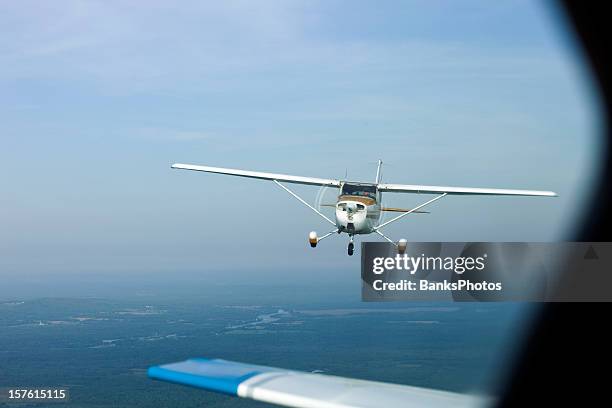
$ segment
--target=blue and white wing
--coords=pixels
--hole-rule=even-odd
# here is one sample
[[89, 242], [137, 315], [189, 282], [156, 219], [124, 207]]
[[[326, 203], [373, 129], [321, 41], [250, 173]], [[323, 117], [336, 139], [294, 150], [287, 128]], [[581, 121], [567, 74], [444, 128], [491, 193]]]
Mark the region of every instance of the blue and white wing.
[[180, 362], [152, 367], [147, 371], [150, 378], [196, 387], [207, 390], [288, 407], [312, 408], [387, 407], [475, 407], [485, 405], [486, 400], [479, 397], [410, 386], [352, 379], [328, 375], [303, 372], [215, 359], [192, 359]]

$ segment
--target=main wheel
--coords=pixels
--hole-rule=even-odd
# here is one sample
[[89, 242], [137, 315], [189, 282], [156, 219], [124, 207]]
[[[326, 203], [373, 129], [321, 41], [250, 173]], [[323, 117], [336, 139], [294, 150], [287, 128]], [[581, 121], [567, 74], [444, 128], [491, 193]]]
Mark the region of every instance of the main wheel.
[[405, 254], [407, 247], [407, 240], [405, 239], [400, 239], [397, 244], [397, 249], [399, 254], [401, 255]]
[[351, 256], [353, 255], [354, 251], [354, 243], [352, 242], [351, 241], [348, 245], [348, 255]]

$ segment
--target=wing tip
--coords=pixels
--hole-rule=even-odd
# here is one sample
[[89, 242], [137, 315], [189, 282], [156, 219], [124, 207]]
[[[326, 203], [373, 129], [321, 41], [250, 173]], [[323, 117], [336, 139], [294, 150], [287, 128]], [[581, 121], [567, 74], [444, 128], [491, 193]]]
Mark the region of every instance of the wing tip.
[[147, 376], [152, 379], [158, 379], [159, 366], [152, 366], [147, 369]]
[[152, 379], [194, 387], [209, 391], [222, 393], [233, 396], [238, 396], [238, 388], [242, 383], [251, 378], [270, 370], [276, 370], [268, 367], [258, 366], [219, 359], [192, 358], [184, 361], [148, 367], [147, 376]]

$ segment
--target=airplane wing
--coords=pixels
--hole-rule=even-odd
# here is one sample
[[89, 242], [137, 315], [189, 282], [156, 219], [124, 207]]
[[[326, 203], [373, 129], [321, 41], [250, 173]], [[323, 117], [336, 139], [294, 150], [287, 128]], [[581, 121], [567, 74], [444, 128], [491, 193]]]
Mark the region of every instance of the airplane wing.
[[352, 379], [328, 375], [303, 372], [235, 362], [218, 359], [202, 359], [198, 358], [149, 368], [148, 373], [150, 378], [196, 387], [202, 389], [279, 405], [298, 408], [357, 408], [384, 407], [388, 408], [401, 407], [480, 407], [490, 402], [486, 398], [410, 386]]
[[261, 172], [224, 168], [186, 164], [177, 163], [170, 166], [174, 169], [178, 169], [198, 171], [221, 174], [243, 177], [260, 179], [281, 181], [289, 183], [325, 186], [340, 187], [340, 181], [338, 180], [317, 178], [280, 174]]
[[451, 195], [495, 195], [518, 196], [557, 196], [556, 192], [548, 191], [526, 190], [500, 189], [486, 188], [451, 187], [439, 186], [389, 184], [381, 183], [378, 186], [379, 191], [388, 192], [418, 193], [433, 194], [441, 194], [445, 193]]

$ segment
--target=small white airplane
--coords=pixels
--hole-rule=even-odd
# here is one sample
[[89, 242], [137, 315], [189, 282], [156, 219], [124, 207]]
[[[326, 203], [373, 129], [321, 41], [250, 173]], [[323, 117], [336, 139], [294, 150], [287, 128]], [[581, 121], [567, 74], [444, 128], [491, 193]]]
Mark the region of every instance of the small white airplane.
[[[310, 232], [308, 237], [311, 247], [315, 247], [322, 240], [334, 234], [346, 233], [349, 238], [347, 251], [349, 256], [354, 254], [354, 236], [358, 234], [367, 234], [376, 233], [397, 247], [399, 253], [405, 253], [407, 240], [401, 238], [397, 243], [382, 233], [381, 229], [409, 214], [423, 213], [422, 208], [448, 195], [494, 195], [517, 196], [556, 196], [556, 192], [546, 191], [481, 188], [393, 184], [382, 183], [381, 176], [382, 161], [379, 159], [375, 183], [345, 181], [334, 179], [326, 179], [279, 174], [177, 163], [172, 165], [172, 169], [180, 169], [198, 171], [267, 180], [272, 181], [286, 191], [329, 223], [334, 226], [333, 230], [319, 237], [315, 231]], [[333, 187], [340, 189], [336, 204], [323, 204], [335, 207], [335, 221], [329, 218], [313, 206], [308, 203], [282, 183], [287, 183]], [[419, 193], [424, 194], [436, 194], [435, 197], [411, 209], [393, 208], [382, 207], [381, 202], [383, 192]], [[381, 224], [381, 214], [386, 211], [391, 212], [400, 212], [401, 214]]]

